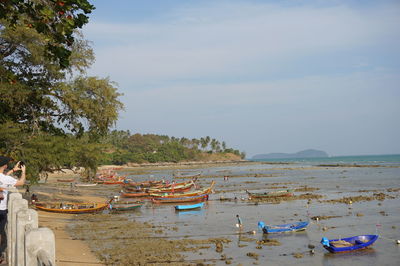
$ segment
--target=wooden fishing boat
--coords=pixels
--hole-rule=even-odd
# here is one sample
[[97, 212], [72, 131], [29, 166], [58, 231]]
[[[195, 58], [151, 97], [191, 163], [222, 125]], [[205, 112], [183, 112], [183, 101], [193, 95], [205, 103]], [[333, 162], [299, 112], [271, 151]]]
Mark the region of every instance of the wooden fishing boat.
[[129, 198], [142, 197], [149, 197], [150, 195], [150, 193], [148, 192], [121, 192], [121, 197]]
[[109, 185], [119, 184], [123, 184], [124, 182], [124, 180], [109, 180], [102, 182], [102, 184]]
[[127, 202], [118, 201], [116, 202], [110, 203], [110, 204], [109, 208], [113, 211], [126, 211], [133, 210], [139, 208], [143, 205], [143, 202], [133, 202], [125, 201]]
[[124, 186], [136, 187], [141, 188], [147, 188], [161, 185], [165, 182], [162, 180], [151, 181], [137, 182], [129, 181], [127, 180], [124, 184]]
[[206, 195], [191, 196], [187, 197], [175, 198], [165, 198], [159, 197], [155, 198], [155, 197], [151, 199], [153, 203], [158, 203], [156, 204], [163, 203], [175, 203], [194, 202], [200, 202], [208, 200], [208, 194], [204, 194]]
[[347, 237], [349, 238], [334, 239], [330, 240], [324, 237], [322, 238], [321, 243], [325, 249], [332, 253], [335, 253], [353, 251], [358, 250], [366, 248], [370, 246], [378, 239], [378, 235], [358, 235], [360, 236]]
[[123, 186], [123, 190], [127, 192], [148, 192], [148, 188], [136, 187], [127, 186]]
[[291, 223], [287, 224], [277, 225], [264, 225], [264, 223], [263, 222], [259, 222], [258, 225], [263, 231], [265, 234], [278, 233], [283, 233], [300, 231], [305, 230], [309, 223], [308, 221], [301, 221], [299, 222]]
[[150, 196], [156, 197], [169, 198], [177, 198], [189, 196], [195, 196], [205, 194], [210, 194], [214, 185], [215, 185], [215, 181], [212, 181], [210, 187], [199, 190], [197, 190], [189, 192], [182, 192], [167, 194], [165, 194], [165, 192], [150, 193]]
[[75, 179], [73, 178], [71, 179], [57, 179], [58, 182], [67, 182], [68, 183], [75, 182]]
[[62, 203], [36, 203], [35, 206], [38, 210], [49, 211], [47, 212], [67, 213], [74, 214], [89, 213], [98, 212], [103, 210], [107, 208], [109, 204], [107, 203], [66, 203], [60, 202]]
[[97, 185], [97, 183], [78, 183], [74, 185], [77, 187], [92, 187]]
[[264, 198], [281, 197], [288, 197], [293, 196], [293, 190], [290, 189], [286, 190], [272, 191], [259, 193], [249, 192], [247, 189], [246, 192], [250, 198], [248, 199], [260, 199]]
[[172, 184], [167, 187], [157, 188], [149, 188], [149, 192], [151, 193], [155, 193], [174, 192], [183, 192], [188, 191], [196, 184], [192, 181], [188, 182], [181, 183], [173, 184]]
[[175, 206], [175, 210], [190, 210], [200, 208], [202, 208], [204, 204], [204, 202], [200, 202], [200, 203], [188, 205], [177, 205]]

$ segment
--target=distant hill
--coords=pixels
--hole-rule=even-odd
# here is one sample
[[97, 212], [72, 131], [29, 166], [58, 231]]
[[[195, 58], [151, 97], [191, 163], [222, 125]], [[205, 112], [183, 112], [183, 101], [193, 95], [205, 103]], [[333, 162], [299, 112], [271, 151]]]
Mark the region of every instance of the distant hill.
[[258, 154], [252, 157], [251, 159], [280, 159], [301, 158], [314, 158], [329, 157], [329, 155], [324, 151], [316, 150], [312, 149], [308, 149], [306, 150], [300, 151], [296, 153], [276, 153], [262, 154]]

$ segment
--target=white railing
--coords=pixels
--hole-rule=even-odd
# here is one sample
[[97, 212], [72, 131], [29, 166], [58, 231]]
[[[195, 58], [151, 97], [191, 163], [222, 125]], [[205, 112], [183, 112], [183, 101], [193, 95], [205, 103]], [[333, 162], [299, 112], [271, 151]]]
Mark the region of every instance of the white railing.
[[23, 199], [20, 193], [10, 191], [8, 201], [7, 249], [8, 266], [55, 266], [55, 237], [53, 231], [44, 227], [38, 228], [38, 214], [34, 209], [29, 209], [27, 200]]

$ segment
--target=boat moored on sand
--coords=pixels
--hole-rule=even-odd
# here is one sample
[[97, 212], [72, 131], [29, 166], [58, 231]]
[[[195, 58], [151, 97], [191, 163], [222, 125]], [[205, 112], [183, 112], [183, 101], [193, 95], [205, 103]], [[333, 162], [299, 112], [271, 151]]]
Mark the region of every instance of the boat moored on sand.
[[322, 238], [321, 243], [325, 249], [332, 253], [346, 252], [358, 250], [366, 248], [370, 246], [378, 239], [378, 235], [358, 235], [358, 236], [336, 239], [332, 239], [330, 240], [325, 237]]

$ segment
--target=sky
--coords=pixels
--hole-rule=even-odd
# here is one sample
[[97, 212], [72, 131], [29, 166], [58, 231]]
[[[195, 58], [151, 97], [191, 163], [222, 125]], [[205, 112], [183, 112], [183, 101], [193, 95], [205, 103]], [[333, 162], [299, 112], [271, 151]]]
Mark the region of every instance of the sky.
[[83, 31], [85, 38], [91, 41], [97, 60], [87, 74], [109, 78], [117, 83], [125, 108], [116, 125], [116, 129], [144, 134], [148, 133], [190, 138], [210, 137], [226, 142], [227, 146], [244, 151], [248, 158], [260, 153], [283, 152], [292, 153], [309, 148], [323, 150], [332, 156], [382, 154], [400, 154], [400, 1], [310, 0], [306, 1], [216, 0], [152, 0], [144, 1], [122, 0], [114, 1], [98, 0], [92, 2], [96, 7]]

